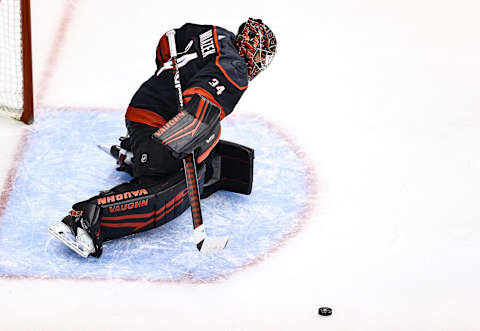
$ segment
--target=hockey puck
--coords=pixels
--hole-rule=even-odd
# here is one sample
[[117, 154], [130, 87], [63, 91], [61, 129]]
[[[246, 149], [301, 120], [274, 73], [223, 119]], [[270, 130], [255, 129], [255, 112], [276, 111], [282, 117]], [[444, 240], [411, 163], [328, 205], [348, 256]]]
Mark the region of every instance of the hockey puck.
[[328, 307], [320, 307], [318, 311], [318, 314], [324, 316], [330, 316], [332, 313], [332, 309]]

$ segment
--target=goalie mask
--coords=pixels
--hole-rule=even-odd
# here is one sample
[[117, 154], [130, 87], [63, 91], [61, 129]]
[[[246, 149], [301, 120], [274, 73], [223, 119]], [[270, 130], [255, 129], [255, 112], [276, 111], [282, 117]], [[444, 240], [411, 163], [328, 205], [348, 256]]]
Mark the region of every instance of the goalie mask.
[[267, 68], [273, 59], [276, 52], [277, 42], [275, 36], [268, 26], [263, 23], [262, 20], [249, 18], [247, 22], [243, 23], [239, 28], [236, 38], [235, 43], [240, 55], [244, 58], [247, 64], [249, 80], [251, 80], [256, 77], [259, 73]]

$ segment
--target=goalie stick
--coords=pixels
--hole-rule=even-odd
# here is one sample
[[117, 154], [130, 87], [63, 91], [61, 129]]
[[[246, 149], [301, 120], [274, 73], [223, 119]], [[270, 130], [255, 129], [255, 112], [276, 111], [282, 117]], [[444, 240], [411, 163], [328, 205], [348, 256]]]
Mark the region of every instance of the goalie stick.
[[[228, 242], [228, 237], [208, 237], [206, 233], [201, 210], [196, 167], [194, 159], [194, 154], [193, 152], [183, 159], [183, 162], [187, 189], [189, 197], [194, 231], [194, 240], [199, 251], [203, 253], [213, 253], [224, 249]], [[183, 100], [179, 69], [177, 63], [177, 53], [175, 39], [175, 30], [171, 30], [166, 32], [168, 40], [172, 65], [174, 84], [176, 90], [177, 100], [179, 111], [183, 111]]]

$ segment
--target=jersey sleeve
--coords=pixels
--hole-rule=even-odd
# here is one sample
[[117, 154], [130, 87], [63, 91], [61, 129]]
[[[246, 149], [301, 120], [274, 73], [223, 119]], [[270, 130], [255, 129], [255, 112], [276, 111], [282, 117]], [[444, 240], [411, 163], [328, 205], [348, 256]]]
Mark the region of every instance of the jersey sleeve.
[[193, 94], [200, 94], [219, 107], [221, 111], [220, 120], [231, 113], [242, 95], [248, 86], [248, 76], [246, 63], [240, 56], [236, 48], [233, 43], [234, 34], [220, 27], [212, 26], [212, 29], [206, 31], [199, 35], [200, 55], [204, 58], [203, 67], [194, 74], [185, 84], [183, 95], [187, 103]]
[[169, 48], [168, 41], [166, 34], [163, 34], [159, 41], [159, 42], [156, 49], [156, 55], [155, 60], [157, 67], [157, 69], [161, 67], [165, 63], [169, 61], [170, 56], [170, 52]]

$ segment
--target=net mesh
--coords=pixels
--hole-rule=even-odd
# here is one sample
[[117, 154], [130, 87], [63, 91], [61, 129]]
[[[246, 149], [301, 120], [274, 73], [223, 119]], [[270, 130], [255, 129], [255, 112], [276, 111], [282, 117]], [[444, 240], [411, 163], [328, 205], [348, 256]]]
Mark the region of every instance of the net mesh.
[[0, 0], [0, 113], [5, 113], [20, 120], [22, 114], [24, 101], [23, 82], [22, 47], [22, 33], [21, 6], [19, 0]]

